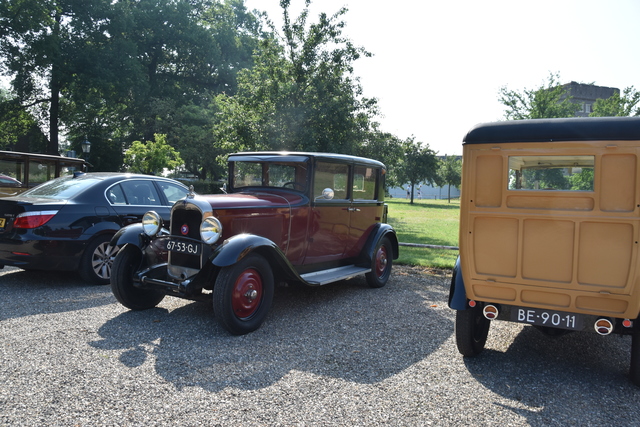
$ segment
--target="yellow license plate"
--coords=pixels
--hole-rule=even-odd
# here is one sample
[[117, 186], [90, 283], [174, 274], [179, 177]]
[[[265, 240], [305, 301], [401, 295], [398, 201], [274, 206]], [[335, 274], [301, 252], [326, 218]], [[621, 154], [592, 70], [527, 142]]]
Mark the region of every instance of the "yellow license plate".
[[5, 220], [6, 222], [5, 218], [0, 218], [0, 228], [4, 228], [5, 226]]

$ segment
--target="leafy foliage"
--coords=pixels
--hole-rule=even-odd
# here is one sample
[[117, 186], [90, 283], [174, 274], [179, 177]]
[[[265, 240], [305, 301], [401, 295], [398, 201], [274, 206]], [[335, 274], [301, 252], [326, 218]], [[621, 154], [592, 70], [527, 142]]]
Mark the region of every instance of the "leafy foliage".
[[434, 186], [440, 185], [441, 181], [438, 172], [439, 163], [435, 152], [430, 149], [428, 145], [424, 146], [412, 137], [408, 139], [402, 144], [404, 151], [404, 157], [396, 172], [398, 181], [404, 183], [409, 183], [411, 186], [411, 203], [414, 203], [414, 195], [415, 185], [421, 182], [426, 182]]
[[356, 47], [341, 35], [345, 23], [340, 19], [346, 12], [345, 7], [330, 17], [322, 13], [316, 23], [308, 23], [308, 17], [310, 0], [305, 0], [305, 8], [298, 18], [292, 20], [289, 14], [289, 0], [281, 0], [284, 25], [280, 34], [269, 22], [272, 34], [261, 42], [255, 57], [255, 66], [238, 74], [238, 93], [234, 96], [219, 100], [222, 112], [225, 116], [215, 134], [230, 151], [267, 149], [276, 150], [324, 151], [351, 154], [356, 154], [371, 130], [371, 118], [377, 113], [375, 100], [363, 99], [358, 81], [352, 77], [352, 63], [360, 57], [370, 55], [364, 49]]
[[607, 99], [598, 99], [593, 105], [593, 110], [590, 116], [595, 117], [620, 116], [636, 116], [640, 115], [640, 106], [637, 105], [640, 101], [640, 93], [632, 86], [624, 89], [622, 95], [618, 92], [614, 93], [614, 95]]
[[172, 170], [184, 163], [178, 152], [166, 142], [166, 135], [156, 134], [154, 141], [140, 142], [142, 141], [134, 141], [130, 148], [125, 152], [124, 161], [124, 166], [127, 171], [132, 172], [154, 175], [160, 174], [165, 168]]
[[550, 73], [549, 77], [543, 85], [536, 89], [525, 89], [521, 91], [517, 91], [509, 90], [505, 87], [500, 89], [499, 101], [506, 106], [505, 115], [505, 119], [512, 120], [573, 117], [580, 106], [572, 102], [565, 89], [558, 83], [560, 76], [557, 74]]
[[440, 163], [438, 172], [441, 183], [448, 185], [448, 200], [451, 201], [451, 186], [459, 188], [461, 184], [462, 164], [462, 160], [456, 156], [445, 156], [445, 157]]

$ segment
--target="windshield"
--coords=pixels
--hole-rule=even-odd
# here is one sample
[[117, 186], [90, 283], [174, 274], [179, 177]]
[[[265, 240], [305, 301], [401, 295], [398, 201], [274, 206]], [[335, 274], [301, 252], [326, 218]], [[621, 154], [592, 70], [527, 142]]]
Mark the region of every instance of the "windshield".
[[75, 178], [72, 176], [66, 176], [46, 182], [23, 193], [21, 196], [37, 198], [62, 199], [68, 199], [76, 195], [100, 181], [100, 179], [89, 177], [81, 177]]
[[237, 189], [245, 187], [275, 187], [286, 188], [301, 191], [306, 191], [307, 173], [307, 169], [306, 164], [300, 163], [249, 162], [238, 161], [233, 163], [233, 187]]

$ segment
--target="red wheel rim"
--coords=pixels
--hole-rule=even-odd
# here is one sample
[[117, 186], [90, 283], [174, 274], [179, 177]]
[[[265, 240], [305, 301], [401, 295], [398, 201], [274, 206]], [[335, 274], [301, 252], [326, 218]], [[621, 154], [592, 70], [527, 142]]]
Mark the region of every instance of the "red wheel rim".
[[382, 277], [385, 273], [387, 266], [388, 262], [387, 255], [387, 250], [385, 246], [380, 246], [376, 253], [375, 263], [375, 267], [376, 273], [378, 277]]
[[261, 302], [263, 291], [263, 287], [262, 278], [256, 269], [247, 269], [240, 274], [236, 280], [233, 288], [232, 299], [232, 306], [234, 314], [240, 319], [244, 319], [253, 315], [257, 310]]

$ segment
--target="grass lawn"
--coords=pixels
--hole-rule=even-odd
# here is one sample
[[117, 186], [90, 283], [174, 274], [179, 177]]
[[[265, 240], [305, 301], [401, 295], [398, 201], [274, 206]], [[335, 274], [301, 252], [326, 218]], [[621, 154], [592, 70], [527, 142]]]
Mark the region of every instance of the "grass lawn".
[[[388, 221], [395, 229], [400, 243], [413, 243], [450, 246], [458, 246], [459, 216], [460, 200], [451, 200], [451, 204], [446, 200], [414, 200], [414, 204], [410, 204], [408, 199], [389, 199], [385, 201], [389, 205]], [[458, 252], [457, 250], [420, 248], [401, 246], [399, 259], [394, 262], [398, 264], [418, 265], [435, 268], [453, 268]]]

